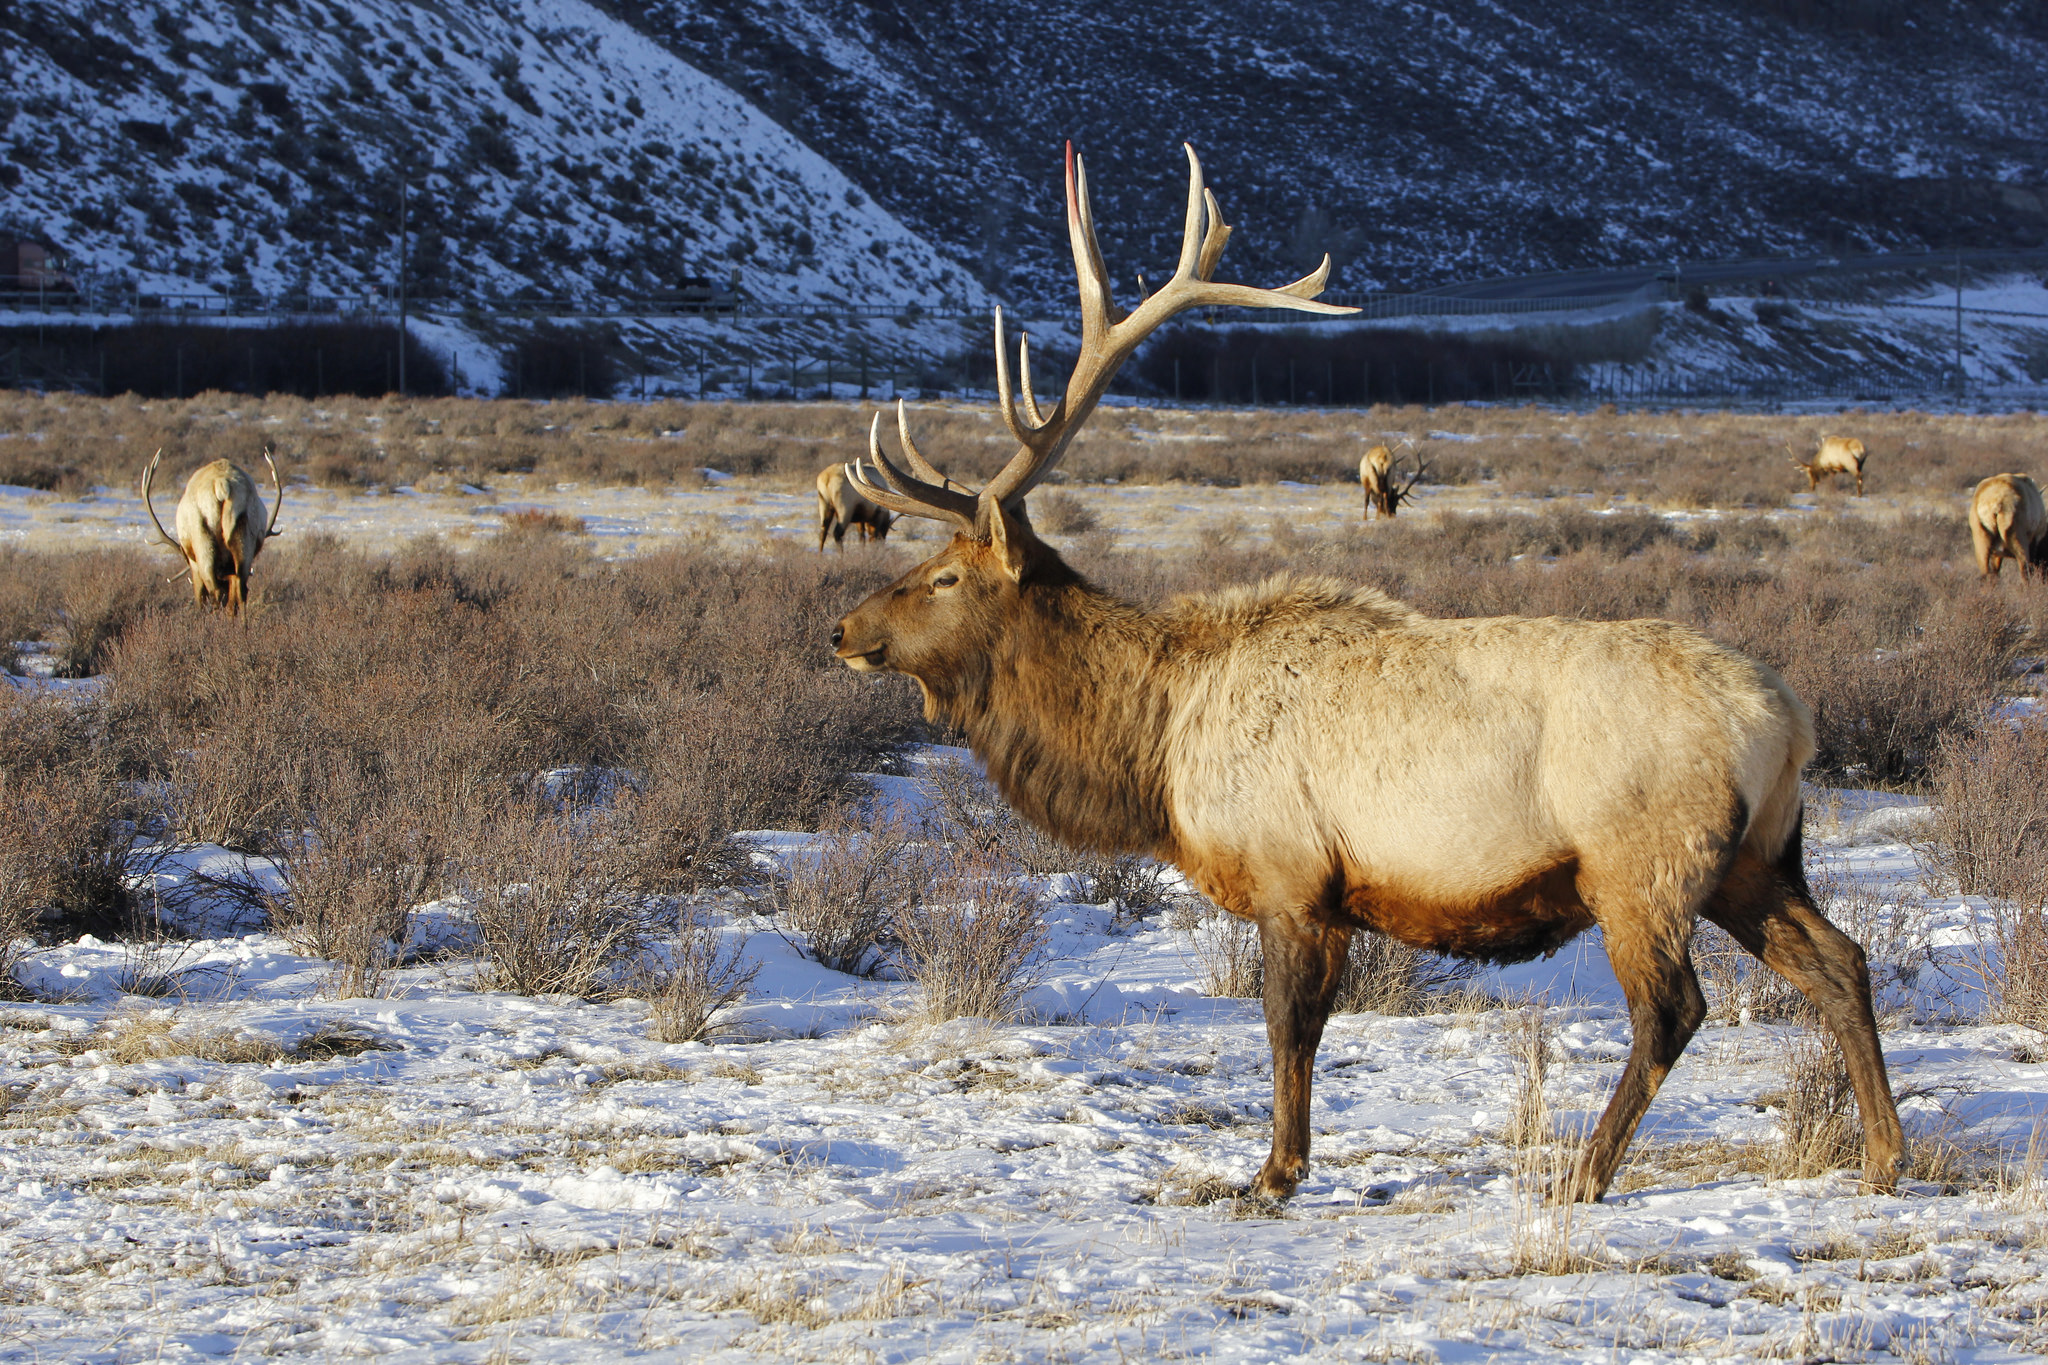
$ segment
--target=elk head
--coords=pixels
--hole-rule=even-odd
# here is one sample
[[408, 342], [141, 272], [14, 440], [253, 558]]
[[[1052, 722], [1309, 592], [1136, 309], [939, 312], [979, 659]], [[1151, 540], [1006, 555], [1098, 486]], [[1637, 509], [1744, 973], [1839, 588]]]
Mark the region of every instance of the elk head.
[[1024, 506], [1027, 495], [1052, 472], [1126, 360], [1149, 334], [1181, 311], [1201, 307], [1279, 307], [1324, 314], [1347, 314], [1358, 310], [1316, 301], [1331, 270], [1328, 256], [1309, 276], [1273, 290], [1212, 281], [1230, 233], [1192, 147], [1186, 148], [1190, 177], [1180, 258], [1171, 278], [1128, 313], [1115, 303], [1094, 228], [1084, 165], [1068, 142], [1065, 175], [1068, 232], [1076, 269], [1081, 315], [1081, 345], [1072, 374], [1050, 414], [1043, 411], [1031, 383], [1028, 336], [1020, 339], [1014, 385], [1002, 311], [994, 311], [994, 341], [999, 410], [1019, 448], [998, 474], [976, 493], [948, 480], [916, 447], [899, 401], [898, 430], [905, 469], [882, 450], [878, 413], [871, 427], [868, 459], [845, 466], [850, 480], [868, 498], [893, 512], [950, 522], [956, 531], [948, 547], [868, 599], [841, 620], [831, 639], [838, 656], [856, 670], [903, 672], [919, 680], [929, 716], [951, 712], [988, 677], [1030, 592], [1079, 582], [1057, 554], [1034, 535]]

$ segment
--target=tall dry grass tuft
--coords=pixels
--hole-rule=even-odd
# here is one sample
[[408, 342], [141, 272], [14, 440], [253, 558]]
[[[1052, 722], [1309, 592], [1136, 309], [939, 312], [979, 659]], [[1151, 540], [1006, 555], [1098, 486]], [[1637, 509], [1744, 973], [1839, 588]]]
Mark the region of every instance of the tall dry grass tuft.
[[177, 604], [177, 597], [164, 578], [179, 561], [166, 554], [158, 559], [130, 550], [89, 550], [80, 552], [66, 565], [62, 580], [60, 622], [56, 670], [59, 676], [75, 678], [98, 675], [122, 637], [146, 615]]
[[1843, 1056], [1833, 1039], [1804, 1029], [1787, 1040], [1785, 1051], [1786, 1087], [1763, 1101], [1777, 1109], [1781, 1136], [1770, 1157], [1770, 1173], [1777, 1179], [1806, 1179], [1862, 1163], [1863, 1134], [1854, 1109], [1854, 1091]]

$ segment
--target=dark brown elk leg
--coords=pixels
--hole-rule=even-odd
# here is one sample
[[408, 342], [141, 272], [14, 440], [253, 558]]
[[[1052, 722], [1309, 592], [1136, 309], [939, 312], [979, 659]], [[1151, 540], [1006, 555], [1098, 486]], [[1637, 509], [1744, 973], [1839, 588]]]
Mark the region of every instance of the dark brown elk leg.
[[1344, 926], [1270, 917], [1259, 922], [1264, 964], [1263, 1005], [1273, 1057], [1274, 1094], [1272, 1143], [1269, 1157], [1252, 1185], [1252, 1193], [1277, 1200], [1291, 1196], [1306, 1169], [1310, 1140], [1309, 1116], [1314, 1058], [1347, 961], [1351, 930]]
[[1875, 1021], [1866, 956], [1861, 947], [1830, 923], [1812, 904], [1801, 865], [1799, 840], [1795, 838], [1776, 869], [1745, 853], [1701, 912], [1794, 986], [1813, 1004], [1841, 1046], [1854, 1089], [1865, 1135], [1864, 1184], [1871, 1191], [1884, 1192], [1894, 1188], [1905, 1149], [1903, 1131], [1889, 1084]]
[[1552, 1192], [1556, 1200], [1595, 1202], [1604, 1195], [1646, 1109], [1706, 1015], [1706, 1005], [1689, 956], [1690, 912], [1682, 933], [1655, 933], [1642, 919], [1601, 921], [1610, 959], [1629, 1004], [1633, 1037], [1630, 1054], [1622, 1077], [1564, 1189]]

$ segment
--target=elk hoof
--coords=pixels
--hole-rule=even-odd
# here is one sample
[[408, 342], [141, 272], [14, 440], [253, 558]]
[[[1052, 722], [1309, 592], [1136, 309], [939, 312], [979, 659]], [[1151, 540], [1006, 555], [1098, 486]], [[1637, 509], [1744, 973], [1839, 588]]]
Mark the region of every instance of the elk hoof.
[[1251, 1198], [1280, 1202], [1290, 1199], [1295, 1192], [1303, 1172], [1301, 1163], [1288, 1163], [1284, 1165], [1269, 1158], [1252, 1184], [1248, 1193]]

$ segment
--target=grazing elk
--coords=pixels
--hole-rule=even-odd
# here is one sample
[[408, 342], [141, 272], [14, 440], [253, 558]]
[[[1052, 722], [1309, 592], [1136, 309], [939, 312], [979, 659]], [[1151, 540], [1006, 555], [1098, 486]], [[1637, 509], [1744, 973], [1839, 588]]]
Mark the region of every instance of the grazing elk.
[[1393, 451], [1383, 444], [1370, 448], [1360, 462], [1360, 480], [1365, 494], [1365, 519], [1369, 521], [1375, 509], [1383, 519], [1393, 517], [1402, 503], [1408, 501], [1414, 487], [1427, 472], [1428, 460], [1418, 457], [1413, 471], [1404, 482], [1399, 481], [1397, 459]]
[[835, 464], [820, 472], [815, 481], [819, 505], [818, 551], [822, 552], [828, 535], [843, 552], [845, 535], [850, 528], [858, 525], [863, 543], [885, 540], [894, 517], [890, 511], [875, 504], [849, 483], [843, 466]]
[[1999, 576], [2004, 558], [2010, 557], [2019, 563], [2023, 579], [2048, 568], [2048, 514], [2041, 491], [2029, 475], [2004, 473], [1986, 478], [1976, 485], [1971, 499], [1969, 522], [1977, 562], [1982, 577], [1993, 578]]
[[1706, 1013], [1688, 951], [1697, 916], [1706, 915], [1807, 995], [1845, 1050], [1866, 1132], [1864, 1181], [1891, 1187], [1904, 1144], [1876, 1033], [1864, 953], [1814, 908], [1802, 869], [1800, 770], [1815, 749], [1811, 714], [1773, 671], [1668, 621], [1432, 620], [1372, 590], [1290, 575], [1146, 609], [1097, 591], [1032, 532], [1025, 498], [1056, 466], [1115, 374], [1147, 334], [1189, 307], [1246, 306], [1345, 312], [1316, 302], [1330, 266], [1274, 291], [1211, 282], [1228, 233], [1193, 152], [1184, 238], [1173, 279], [1126, 314], [1113, 299], [1095, 234], [1083, 169], [1068, 145], [1067, 220], [1079, 283], [1082, 345], [1062, 396], [1046, 414], [1030, 388], [1028, 340], [1020, 347], [1021, 414], [999, 310], [994, 324], [999, 410], [1020, 449], [978, 494], [950, 486], [906, 439], [899, 467], [871, 427], [869, 457], [848, 473], [878, 504], [955, 526], [949, 545], [841, 618], [831, 643], [850, 668], [912, 676], [930, 717], [959, 727], [1005, 797], [1029, 822], [1074, 845], [1147, 854], [1177, 864], [1204, 893], [1259, 927], [1275, 1088], [1272, 1147], [1253, 1188], [1269, 1198], [1291, 1195], [1307, 1165], [1312, 1062], [1356, 931], [1373, 930], [1426, 949], [1496, 962], [1532, 959], [1597, 924], [1631, 1010], [1633, 1049], [1611, 1102], [1558, 1198], [1597, 1199], [1607, 1188], [1643, 1112]]
[[274, 526], [282, 503], [282, 487], [268, 447], [262, 452], [273, 478], [275, 501], [266, 518], [264, 505], [251, 475], [227, 459], [218, 459], [199, 468], [188, 478], [174, 516], [179, 535], [174, 538], [164, 529], [151, 500], [151, 484], [163, 453], [158, 449], [141, 478], [141, 498], [161, 539], [185, 558], [197, 605], [225, 608], [230, 615], [239, 615], [247, 599], [249, 568], [267, 540], [278, 534]]
[[1787, 445], [1787, 454], [1792, 457], [1792, 464], [1808, 477], [1810, 492], [1815, 490], [1822, 479], [1831, 479], [1839, 474], [1853, 476], [1859, 497], [1864, 492], [1863, 469], [1867, 458], [1864, 443], [1859, 439], [1825, 435], [1812, 461], [1800, 461]]

